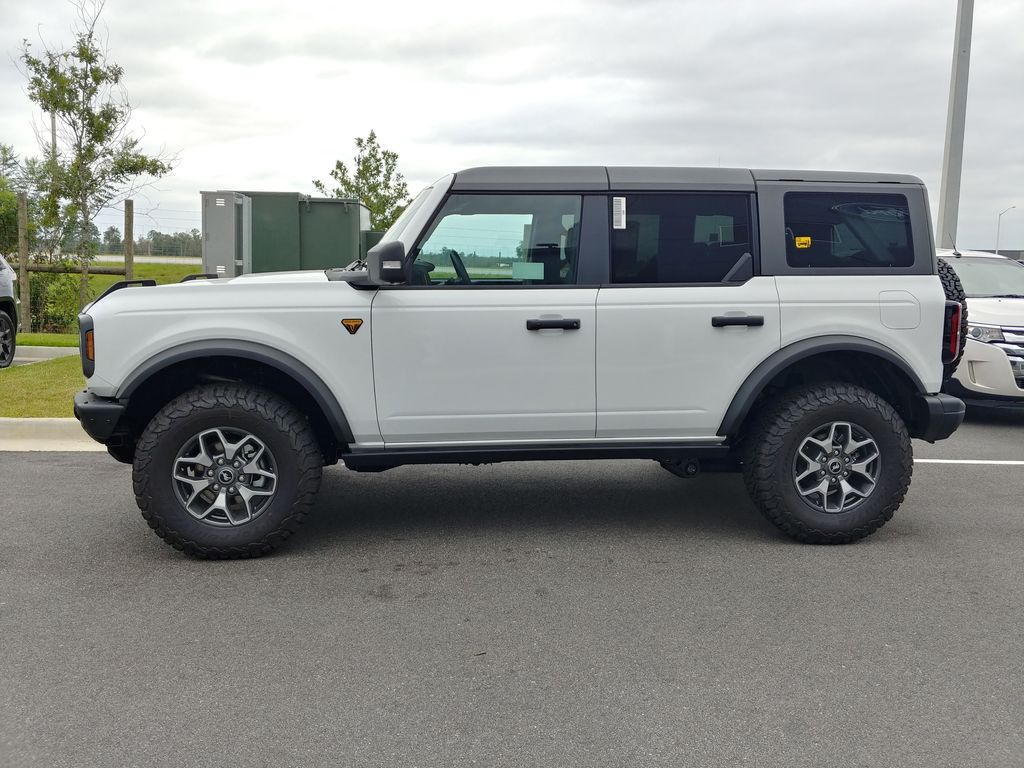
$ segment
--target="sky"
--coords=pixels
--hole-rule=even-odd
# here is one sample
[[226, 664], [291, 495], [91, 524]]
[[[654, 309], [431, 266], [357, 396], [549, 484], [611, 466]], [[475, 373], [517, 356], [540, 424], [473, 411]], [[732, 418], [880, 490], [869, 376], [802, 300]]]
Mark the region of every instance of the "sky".
[[[480, 2], [283, 2], [267, 0], [108, 0], [102, 16], [110, 58], [123, 66], [133, 125], [147, 150], [175, 157], [175, 171], [135, 196], [136, 232], [199, 229], [201, 189], [279, 190], [313, 194], [312, 179], [326, 179], [336, 159], [351, 161], [355, 138], [375, 130], [382, 146], [397, 152], [411, 192], [453, 170], [481, 165], [661, 165], [856, 170], [909, 173], [924, 179], [935, 216], [938, 200], [956, 10], [956, 0], [624, 0]], [[1024, 0], [978, 0], [975, 10], [958, 238], [959, 248], [994, 248], [998, 212], [1016, 203], [1002, 218], [1001, 247], [1024, 249]], [[22, 155], [38, 154], [35, 132], [44, 120], [29, 101], [17, 60], [22, 39], [56, 45], [69, 41], [75, 8], [64, 0], [0, 0], [0, 140]], [[121, 214], [114, 209], [100, 215], [99, 228], [121, 224]]]

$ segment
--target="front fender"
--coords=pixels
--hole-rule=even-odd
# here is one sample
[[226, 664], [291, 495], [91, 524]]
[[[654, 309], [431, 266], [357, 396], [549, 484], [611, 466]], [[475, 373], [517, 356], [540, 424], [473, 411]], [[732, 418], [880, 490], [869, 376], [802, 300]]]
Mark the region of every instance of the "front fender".
[[350, 445], [355, 441], [346, 416], [335, 395], [322, 379], [305, 364], [288, 354], [274, 348], [254, 342], [239, 340], [203, 340], [181, 344], [157, 353], [135, 368], [122, 382], [116, 393], [116, 398], [121, 401], [127, 401], [138, 387], [153, 376], [177, 364], [191, 360], [216, 357], [238, 358], [258, 362], [273, 368], [292, 379], [303, 388], [324, 415], [336, 440], [341, 445]]

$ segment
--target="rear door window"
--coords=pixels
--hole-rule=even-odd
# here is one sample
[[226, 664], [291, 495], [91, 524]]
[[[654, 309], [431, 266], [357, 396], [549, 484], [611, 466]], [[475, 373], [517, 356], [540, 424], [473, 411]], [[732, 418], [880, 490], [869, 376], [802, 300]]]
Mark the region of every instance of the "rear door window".
[[715, 194], [682, 193], [678, 194], [636, 194], [612, 197], [612, 228], [610, 233], [611, 283], [656, 284], [718, 283], [725, 280], [742, 281], [752, 275], [752, 256], [749, 196], [740, 194]]
[[898, 194], [871, 194], [815, 192], [787, 192], [784, 197], [786, 258], [789, 266], [796, 268], [847, 268], [908, 267], [913, 265], [914, 257], [909, 206], [906, 196]]

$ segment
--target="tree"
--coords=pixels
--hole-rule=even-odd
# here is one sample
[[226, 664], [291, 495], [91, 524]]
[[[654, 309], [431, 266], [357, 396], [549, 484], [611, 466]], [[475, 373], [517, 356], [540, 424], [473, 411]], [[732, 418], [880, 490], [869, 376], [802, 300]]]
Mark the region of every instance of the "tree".
[[110, 226], [105, 231], [103, 235], [103, 246], [107, 253], [120, 253], [122, 246], [122, 238], [120, 230], [115, 226]]
[[41, 138], [41, 146], [47, 159], [45, 173], [38, 181], [46, 187], [41, 201], [42, 224], [63, 230], [62, 243], [69, 240], [76, 244], [75, 253], [82, 268], [79, 299], [83, 305], [87, 300], [87, 271], [98, 245], [90, 229], [96, 216], [103, 208], [131, 195], [144, 177], [157, 178], [169, 172], [172, 166], [167, 159], [148, 155], [141, 151], [138, 138], [129, 133], [131, 108], [122, 84], [123, 68], [108, 59], [106, 50], [101, 45], [97, 28], [105, 0], [77, 0], [78, 21], [72, 28], [74, 43], [66, 49], [54, 49], [45, 44], [40, 55], [35, 55], [28, 41], [23, 41], [20, 58], [28, 80], [28, 95], [43, 111], [55, 116], [58, 128], [56, 137], [57, 151], [53, 152], [48, 141]]
[[372, 230], [384, 231], [399, 217], [409, 200], [408, 188], [403, 175], [397, 171], [398, 155], [393, 151], [381, 149], [375, 133], [372, 129], [366, 139], [355, 137], [357, 153], [353, 159], [354, 173], [341, 161], [337, 161], [330, 175], [338, 185], [330, 192], [321, 180], [313, 180], [314, 187], [322, 194], [342, 198], [354, 198], [363, 202], [370, 211]]
[[17, 193], [27, 192], [28, 234], [29, 249], [35, 249], [39, 243], [39, 234], [37, 222], [39, 208], [38, 197], [34, 192], [33, 185], [34, 175], [40, 163], [36, 158], [28, 158], [22, 163], [11, 145], [0, 143], [0, 254], [8, 255], [17, 252]]
[[66, 252], [79, 253], [86, 249], [97, 253], [102, 241], [101, 241], [99, 230], [94, 223], [89, 222], [83, 226], [76, 226], [68, 230], [65, 234], [65, 238], [62, 247]]
[[17, 211], [17, 197], [6, 178], [0, 174], [0, 255], [10, 255], [17, 251], [18, 244]]
[[0, 143], [0, 178], [5, 179], [13, 186], [20, 179], [21, 173], [21, 165], [12, 145]]

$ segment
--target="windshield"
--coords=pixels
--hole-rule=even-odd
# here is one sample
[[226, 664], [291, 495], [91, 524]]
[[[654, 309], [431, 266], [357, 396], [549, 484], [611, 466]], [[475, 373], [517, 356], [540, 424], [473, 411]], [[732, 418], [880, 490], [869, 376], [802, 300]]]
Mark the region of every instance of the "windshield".
[[421, 190], [413, 200], [412, 202], [408, 204], [400, 215], [384, 234], [379, 242], [384, 243], [399, 239], [402, 232], [408, 224], [414, 212], [423, 204], [433, 187], [429, 186]]
[[967, 297], [986, 297], [1006, 295], [1024, 295], [1024, 266], [1013, 260], [1001, 258], [952, 258], [947, 260], [961, 280]]

